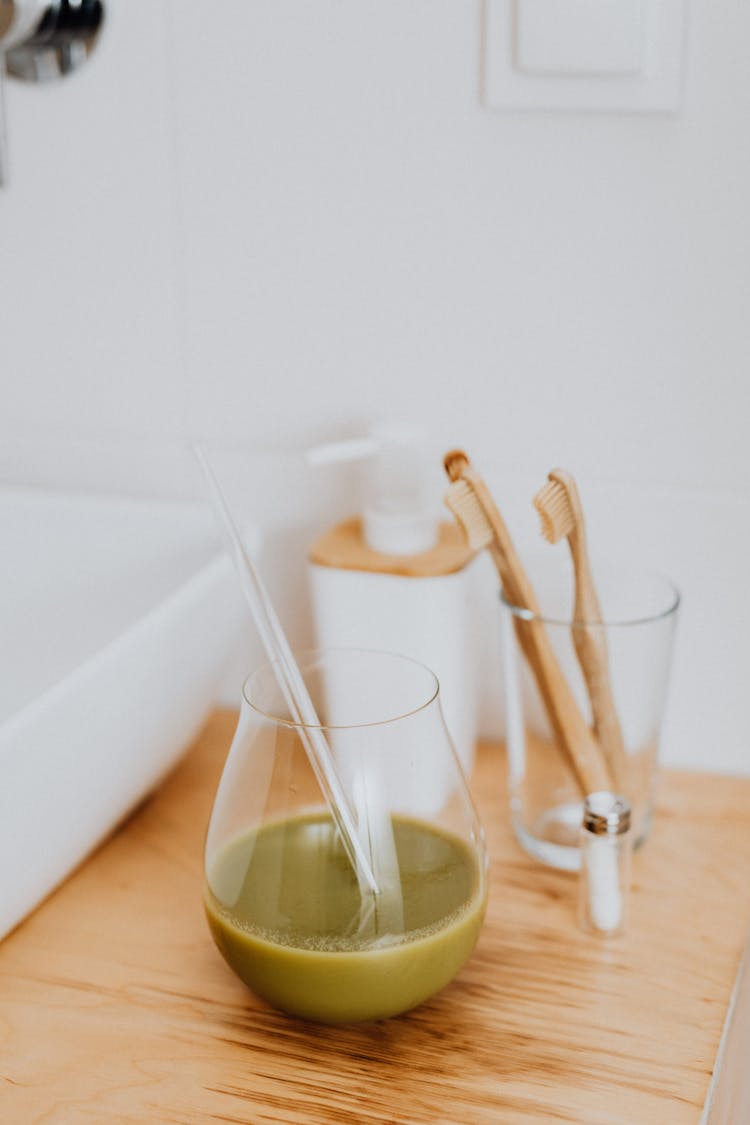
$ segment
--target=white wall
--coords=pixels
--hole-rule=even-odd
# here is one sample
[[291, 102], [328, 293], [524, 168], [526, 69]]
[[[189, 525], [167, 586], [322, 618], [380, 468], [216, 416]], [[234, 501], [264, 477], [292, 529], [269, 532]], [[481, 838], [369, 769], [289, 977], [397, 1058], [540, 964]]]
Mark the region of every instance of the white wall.
[[[204, 4], [109, 0], [107, 33], [87, 69], [53, 89], [6, 84], [12, 182], [0, 194], [0, 479], [181, 495], [193, 488], [182, 446], [187, 435], [201, 432], [218, 454], [236, 499], [273, 528], [267, 565], [297, 640], [309, 633], [300, 559], [312, 530], [353, 503], [351, 485], [328, 471], [312, 480], [297, 451], [311, 439], [354, 431], [372, 415], [421, 416], [431, 424], [437, 449], [463, 444], [489, 479], [523, 545], [538, 536], [527, 501], [555, 462], [578, 472], [595, 546], [670, 571], [686, 595], [664, 754], [669, 762], [750, 771], [745, 701], [750, 613], [745, 579], [750, 559], [750, 447], [747, 443], [750, 281], [750, 7], [745, 0], [693, 1], [684, 112], [676, 116], [498, 114], [479, 106], [480, 8], [476, 0], [227, 0], [208, 20]], [[484, 724], [497, 731], [496, 666], [489, 664], [485, 686]], [[488, 574], [486, 644], [494, 644], [494, 591]]]

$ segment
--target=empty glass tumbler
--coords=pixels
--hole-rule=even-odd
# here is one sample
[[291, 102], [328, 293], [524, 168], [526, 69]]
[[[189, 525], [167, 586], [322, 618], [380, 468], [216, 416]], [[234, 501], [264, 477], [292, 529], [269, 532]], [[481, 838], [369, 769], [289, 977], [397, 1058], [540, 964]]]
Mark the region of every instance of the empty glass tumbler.
[[577, 871], [580, 864], [578, 843], [584, 797], [556, 737], [535, 678], [523, 654], [519, 633], [526, 627], [543, 628], [578, 707], [593, 730], [595, 724], [587, 684], [576, 652], [575, 630], [588, 629], [597, 637], [599, 652], [603, 651], [624, 750], [624, 765], [617, 790], [631, 803], [633, 845], [641, 844], [648, 834], [652, 813], [660, 733], [665, 706], [680, 594], [666, 578], [620, 567], [595, 567], [594, 572], [603, 617], [600, 622], [572, 621], [572, 572], [564, 570], [559, 556], [552, 563], [539, 562], [529, 570], [541, 609], [538, 616], [501, 598], [501, 621], [511, 815], [515, 834], [525, 849], [537, 859], [556, 867]]
[[304, 746], [309, 729], [292, 720], [271, 664], [261, 668], [245, 683], [239, 722], [218, 789], [208, 831], [205, 855], [205, 910], [215, 942], [231, 968], [255, 993], [292, 1015], [325, 1022], [349, 1022], [389, 1016], [413, 1007], [446, 985], [470, 956], [483, 920], [487, 895], [486, 855], [483, 833], [440, 710], [438, 680], [425, 666], [403, 657], [379, 652], [343, 649], [298, 654], [298, 663], [315, 708], [340, 783], [354, 813], [355, 826], [379, 888], [374, 895], [346, 852]]

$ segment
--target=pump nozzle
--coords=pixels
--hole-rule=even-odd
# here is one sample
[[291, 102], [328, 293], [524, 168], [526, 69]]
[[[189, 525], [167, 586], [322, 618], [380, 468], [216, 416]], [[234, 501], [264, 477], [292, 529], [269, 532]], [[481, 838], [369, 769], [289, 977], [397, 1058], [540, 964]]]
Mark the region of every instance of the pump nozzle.
[[439, 521], [427, 498], [427, 464], [426, 431], [419, 425], [402, 422], [382, 422], [371, 425], [367, 436], [314, 447], [307, 452], [308, 464], [317, 465], [364, 460], [368, 461], [368, 477], [362, 513], [363, 535], [369, 547], [381, 553], [395, 555], [415, 555], [431, 549], [437, 544], [439, 536]]

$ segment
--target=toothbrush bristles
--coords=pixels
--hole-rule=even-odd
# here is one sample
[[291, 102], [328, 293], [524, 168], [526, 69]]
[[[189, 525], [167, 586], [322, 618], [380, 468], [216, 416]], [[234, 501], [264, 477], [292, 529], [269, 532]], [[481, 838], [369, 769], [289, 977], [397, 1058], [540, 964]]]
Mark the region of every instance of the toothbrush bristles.
[[567, 535], [572, 531], [575, 523], [574, 514], [566, 489], [557, 481], [550, 479], [539, 491], [535, 496], [533, 502], [540, 516], [542, 534], [547, 541], [554, 544]]
[[451, 481], [457, 481], [461, 476], [463, 471], [470, 462], [465, 452], [459, 449], [455, 449], [448, 452], [444, 458], [444, 467]]
[[469, 546], [476, 550], [482, 549], [490, 544], [493, 538], [492, 527], [470, 485], [465, 480], [453, 480], [445, 496], [445, 502], [463, 529]]

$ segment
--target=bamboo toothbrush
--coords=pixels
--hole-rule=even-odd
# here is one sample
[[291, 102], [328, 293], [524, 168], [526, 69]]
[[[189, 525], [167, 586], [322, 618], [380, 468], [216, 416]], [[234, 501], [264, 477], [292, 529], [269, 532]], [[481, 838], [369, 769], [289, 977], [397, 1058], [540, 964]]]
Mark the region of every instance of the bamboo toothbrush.
[[618, 793], [628, 793], [628, 763], [610, 682], [606, 639], [602, 624], [602, 615], [594, 583], [588, 554], [583, 510], [575, 480], [569, 472], [557, 468], [548, 474], [548, 481], [535, 496], [533, 503], [540, 515], [543, 537], [553, 544], [567, 537], [575, 574], [575, 599], [571, 631], [577, 655], [586, 683], [591, 705], [595, 732], [606, 758]]
[[509, 534], [490, 492], [464, 452], [456, 450], [447, 454], [444, 460], [445, 469], [452, 482], [445, 497], [445, 502], [462, 527], [470, 545], [476, 549], [488, 548], [498, 573], [507, 599], [516, 605], [527, 609], [533, 615], [530, 620], [515, 619], [516, 631], [524, 653], [536, 679], [546, 712], [557, 741], [568, 761], [583, 795], [612, 787], [607, 765], [561, 671], [543, 624], [534, 591], [521, 563]]

